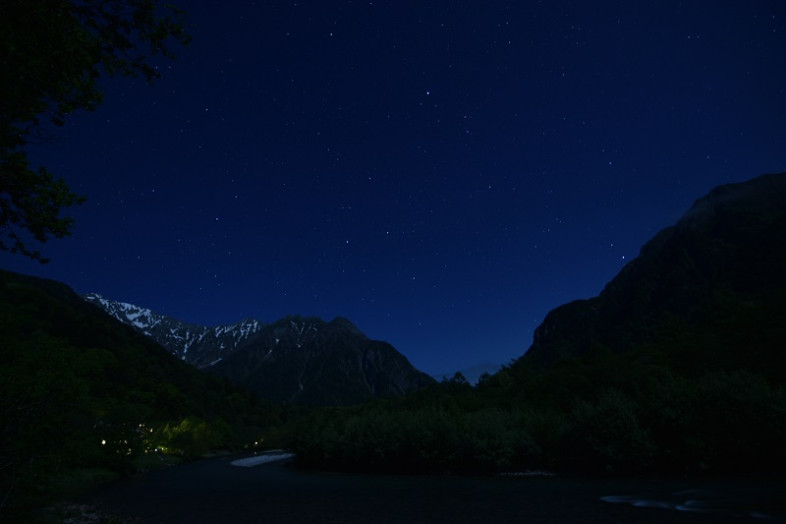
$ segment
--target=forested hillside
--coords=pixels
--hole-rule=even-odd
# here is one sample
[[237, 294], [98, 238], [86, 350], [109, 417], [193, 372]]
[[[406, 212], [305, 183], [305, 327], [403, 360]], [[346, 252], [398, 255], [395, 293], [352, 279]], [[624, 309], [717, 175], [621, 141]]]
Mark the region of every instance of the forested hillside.
[[213, 378], [176, 359], [160, 346], [81, 299], [71, 289], [60, 283], [1, 271], [0, 276], [0, 456], [0, 499], [4, 513], [48, 500], [69, 478], [92, 470], [120, 476], [161, 460], [163, 453], [189, 458], [217, 448], [241, 448], [261, 439], [262, 430], [277, 420], [277, 410], [223, 380]]
[[680, 474], [782, 472], [786, 462], [781, 451], [786, 429], [786, 174], [762, 176], [747, 183], [722, 186], [696, 202], [682, 220], [658, 234], [597, 298], [569, 303], [551, 312], [536, 332], [533, 346], [523, 357], [493, 376], [485, 376], [474, 389], [460, 377], [403, 400], [322, 413], [295, 432], [296, 447], [302, 464], [365, 470], [498, 472], [537, 469], [604, 474], [655, 472]]

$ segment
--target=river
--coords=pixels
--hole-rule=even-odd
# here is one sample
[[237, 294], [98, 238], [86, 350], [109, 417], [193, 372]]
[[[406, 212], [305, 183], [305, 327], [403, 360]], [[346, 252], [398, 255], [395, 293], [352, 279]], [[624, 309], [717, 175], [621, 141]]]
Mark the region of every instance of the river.
[[441, 476], [420, 477], [400, 476], [377, 476], [301, 471], [281, 463], [269, 463], [251, 467], [238, 467], [231, 464], [235, 457], [199, 461], [145, 474], [110, 484], [79, 498], [77, 502], [97, 507], [108, 514], [124, 516], [127, 522], [178, 524], [183, 523], [428, 523], [487, 522], [653, 522], [709, 522], [786, 520], [786, 479], [770, 480], [714, 479], [700, 480], [624, 479], [600, 479], [510, 476], [489, 478]]

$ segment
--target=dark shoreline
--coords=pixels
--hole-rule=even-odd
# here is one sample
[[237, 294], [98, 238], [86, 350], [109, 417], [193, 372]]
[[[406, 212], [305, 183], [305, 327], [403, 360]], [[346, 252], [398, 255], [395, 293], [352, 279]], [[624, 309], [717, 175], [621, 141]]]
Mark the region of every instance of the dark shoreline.
[[[786, 521], [786, 503], [781, 495], [786, 492], [786, 479], [597, 479], [558, 477], [521, 477], [379, 476], [307, 471], [276, 463], [250, 467], [230, 466], [233, 456], [198, 461], [117, 481], [74, 499], [74, 503], [87, 505], [122, 522], [163, 523], [262, 522], [269, 523], [318, 522], [322, 523], [487, 522], [691, 522], [753, 521], [751, 511]], [[601, 497], [621, 497], [617, 502], [603, 501]], [[645, 507], [633, 506], [640, 501]]]

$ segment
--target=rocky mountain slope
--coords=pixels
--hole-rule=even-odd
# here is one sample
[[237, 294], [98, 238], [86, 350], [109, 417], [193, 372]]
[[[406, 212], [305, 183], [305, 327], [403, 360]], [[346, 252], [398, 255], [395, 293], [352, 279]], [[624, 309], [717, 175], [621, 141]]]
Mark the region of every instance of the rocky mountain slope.
[[[415, 472], [462, 471], [508, 472], [542, 470], [585, 475], [665, 475], [694, 480], [716, 474], [737, 478], [778, 478], [786, 466], [786, 457], [782, 452], [786, 424], [786, 173], [759, 177], [748, 182], [718, 187], [696, 202], [681, 220], [657, 234], [596, 298], [575, 301], [551, 311], [537, 331], [531, 348], [519, 360], [471, 388], [464, 380], [451, 380], [399, 402], [369, 404], [357, 410], [337, 411], [301, 426], [295, 450], [308, 466], [359, 471]], [[777, 520], [784, 512], [760, 513]]]
[[[0, 521], [5, 522], [3, 510], [16, 507], [40, 507], [41, 501], [62, 493], [62, 480], [72, 471], [110, 471], [122, 476], [133, 472], [139, 458], [157, 448], [185, 456], [197, 456], [213, 448], [240, 448], [254, 441], [275, 418], [276, 410], [236, 387], [201, 372], [171, 355], [152, 339], [123, 324], [87, 302], [66, 285], [55, 281], [0, 271], [0, 448], [0, 495]], [[9, 522], [28, 522], [32, 520], [8, 518]]]
[[233, 353], [209, 369], [210, 373], [228, 378], [244, 385], [264, 398], [285, 402], [316, 405], [357, 403], [377, 397], [396, 396], [434, 383], [434, 379], [414, 368], [405, 357], [389, 344], [369, 339], [349, 321], [343, 318], [337, 318], [329, 322], [316, 318], [287, 317], [262, 329], [247, 340]]
[[260, 330], [264, 325], [255, 319], [247, 319], [235, 324], [209, 327], [185, 323], [172, 317], [154, 312], [149, 309], [135, 305], [108, 299], [96, 293], [90, 293], [84, 296], [84, 300], [99, 306], [112, 316], [127, 325], [134, 327], [163, 346], [171, 353], [182, 360], [199, 368], [203, 368], [211, 365], [230, 354], [251, 335]]
[[781, 378], [786, 370], [780, 342], [786, 338], [786, 173], [758, 177], [747, 182], [720, 186], [698, 200], [675, 225], [664, 229], [643, 247], [639, 256], [628, 264], [605, 288], [598, 297], [571, 302], [550, 312], [535, 333], [532, 346], [513, 368], [545, 369], [562, 360], [607, 352], [618, 354], [635, 350], [652, 355], [658, 350], [661, 357], [690, 373], [743, 366], [774, 378]]
[[433, 379], [415, 369], [404, 356], [387, 343], [370, 340], [346, 319], [338, 318], [330, 322], [315, 318], [288, 317], [270, 325], [251, 319], [232, 325], [210, 327], [188, 324], [139, 306], [107, 299], [95, 293], [84, 296], [85, 300], [100, 307], [117, 319], [150, 337], [182, 360], [218, 376], [222, 376], [241, 384], [267, 399], [282, 402], [313, 404], [351, 404], [377, 397], [398, 395], [434, 383]]

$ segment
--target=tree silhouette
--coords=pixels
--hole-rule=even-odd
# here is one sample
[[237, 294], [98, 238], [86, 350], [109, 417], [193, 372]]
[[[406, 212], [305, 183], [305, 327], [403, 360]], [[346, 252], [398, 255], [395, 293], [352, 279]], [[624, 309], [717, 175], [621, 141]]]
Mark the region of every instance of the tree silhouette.
[[153, 61], [158, 56], [174, 58], [170, 47], [173, 41], [185, 44], [190, 40], [184, 29], [184, 13], [176, 8], [162, 6], [158, 0], [3, 0], [0, 4], [0, 250], [22, 254], [42, 262], [47, 262], [40, 252], [29, 247], [30, 239], [41, 243], [71, 234], [74, 219], [60, 215], [62, 208], [81, 203], [84, 199], [70, 190], [66, 183], [44, 168], [30, 166], [25, 146], [50, 132], [53, 126], [62, 126], [69, 115], [78, 110], [93, 110], [100, 105], [103, 96], [97, 81], [103, 76], [141, 77], [150, 82], [159, 76]]

